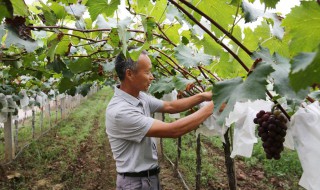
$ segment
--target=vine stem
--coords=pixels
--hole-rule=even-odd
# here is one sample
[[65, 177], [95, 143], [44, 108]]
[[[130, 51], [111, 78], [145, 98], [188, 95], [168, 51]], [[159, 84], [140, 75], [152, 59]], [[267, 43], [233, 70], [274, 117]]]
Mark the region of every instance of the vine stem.
[[217, 76], [214, 74], [209, 70], [201, 66], [198, 67], [198, 68], [205, 71], [215, 78], [217, 81], [221, 81], [221, 79]]
[[195, 80], [196, 80], [196, 81], [200, 87], [201, 88], [200, 93], [202, 89], [202, 92], [205, 91], [199, 80], [198, 80], [196, 76], [192, 75], [190, 72], [183, 68], [178, 64], [169, 56], [165, 53], [158, 49], [151, 46], [150, 45], [150, 49], [152, 49], [160, 53], [172, 61], [172, 63], [174, 63], [181, 71], [186, 73]]
[[165, 71], [166, 69], [166, 72], [172, 76], [173, 75], [161, 62], [157, 57], [156, 59], [160, 65]]
[[[95, 32], [99, 32], [103, 31], [107, 32], [112, 30], [107, 28], [99, 29], [81, 29], [73, 28], [62, 26], [27, 26], [28, 28], [33, 29], [44, 29], [42, 30], [49, 29], [65, 29], [69, 30], [82, 32], [84, 33]], [[130, 32], [141, 33], [145, 33], [145, 31], [141, 30], [132, 29], [128, 29], [126, 30]], [[167, 38], [163, 36], [155, 33], [152, 33], [153, 35], [163, 39], [167, 41], [171, 44], [174, 44], [171, 42], [166, 39]], [[90, 39], [90, 41], [95, 41], [91, 39]], [[66, 33], [65, 35], [67, 35]]]
[[176, 6], [179, 9], [186, 15], [194, 22], [203, 30], [212, 38], [219, 44], [229, 53], [239, 62], [246, 71], [249, 71], [249, 69], [239, 57], [228, 47], [222, 42], [214, 35], [205, 27], [195, 18], [186, 10], [182, 7], [176, 2], [173, 0], [167, 0]]
[[[207, 19], [209, 21], [220, 30], [227, 36], [232, 40], [240, 47], [249, 55], [252, 55], [252, 52], [248, 49], [239, 41], [230, 33], [226, 30], [220, 25], [215, 21], [207, 15], [201, 11], [196, 7], [194, 6], [190, 3], [185, 0], [178, 0], [190, 8], [195, 11], [200, 15]], [[169, 0], [170, 2], [174, 2], [174, 0]], [[182, 8], [181, 5], [180, 7]]]
[[214, 83], [203, 71], [199, 65], [198, 68], [204, 77], [213, 85]]
[[[277, 102], [279, 101], [274, 100], [273, 101], [277, 106], [284, 114], [288, 119], [289, 121], [290, 119], [291, 118], [281, 105]], [[266, 91], [268, 96], [272, 99], [273, 99], [273, 97], [269, 91]]]
[[174, 44], [165, 33], [161, 28], [161, 26], [157, 23], [156, 23], [159, 30], [170, 44], [176, 47], [178, 46]]
[[315, 102], [315, 100], [309, 96], [307, 96], [307, 100], [311, 102], [311, 103]]
[[99, 50], [97, 51], [92, 53], [88, 55], [81, 55], [74, 56], [72, 55], [67, 57], [90, 57], [95, 54], [103, 52], [108, 52], [112, 50]]

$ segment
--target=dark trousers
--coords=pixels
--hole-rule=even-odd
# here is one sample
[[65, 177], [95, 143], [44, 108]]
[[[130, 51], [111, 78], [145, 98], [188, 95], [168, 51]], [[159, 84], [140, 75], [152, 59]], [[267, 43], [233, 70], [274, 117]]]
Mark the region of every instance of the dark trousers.
[[161, 190], [159, 178], [159, 175], [154, 175], [147, 177], [131, 177], [125, 176], [118, 174], [117, 177], [117, 190]]

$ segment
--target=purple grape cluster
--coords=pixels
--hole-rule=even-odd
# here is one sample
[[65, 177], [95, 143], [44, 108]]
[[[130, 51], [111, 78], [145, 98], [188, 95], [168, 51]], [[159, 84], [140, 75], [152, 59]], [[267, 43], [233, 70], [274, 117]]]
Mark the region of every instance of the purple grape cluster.
[[256, 114], [256, 118], [254, 118], [253, 122], [258, 125], [258, 135], [261, 139], [263, 143], [262, 145], [266, 154], [266, 158], [269, 159], [275, 158], [273, 159], [278, 160], [281, 158], [280, 154], [284, 149], [283, 142], [284, 144], [287, 127], [286, 125], [287, 121], [286, 117], [278, 110], [274, 110], [273, 112], [265, 112], [263, 109]]

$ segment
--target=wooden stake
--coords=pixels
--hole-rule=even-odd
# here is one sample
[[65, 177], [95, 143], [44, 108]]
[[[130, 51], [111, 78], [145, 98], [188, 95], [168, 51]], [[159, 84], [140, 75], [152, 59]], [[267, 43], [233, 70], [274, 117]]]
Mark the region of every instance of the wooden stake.
[[7, 121], [5, 122], [4, 123], [4, 130], [5, 148], [5, 160], [8, 162], [13, 160], [15, 156], [15, 152], [14, 141], [12, 130], [12, 117], [10, 112], [9, 112], [7, 117]]

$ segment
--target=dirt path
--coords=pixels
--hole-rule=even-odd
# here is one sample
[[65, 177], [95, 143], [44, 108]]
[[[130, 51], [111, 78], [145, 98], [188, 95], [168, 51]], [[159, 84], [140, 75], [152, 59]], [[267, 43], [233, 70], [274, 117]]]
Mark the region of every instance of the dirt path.
[[115, 165], [112, 159], [112, 155], [109, 147], [106, 140], [101, 144], [97, 141], [99, 128], [101, 126], [96, 119], [94, 124], [89, 137], [85, 142], [81, 143], [80, 150], [78, 153], [77, 160], [74, 164], [69, 166], [69, 169], [73, 171], [73, 181], [68, 185], [67, 189], [71, 189], [76, 186], [79, 188], [89, 190], [107, 190], [114, 189], [115, 185], [115, 177], [116, 173], [114, 169]]

